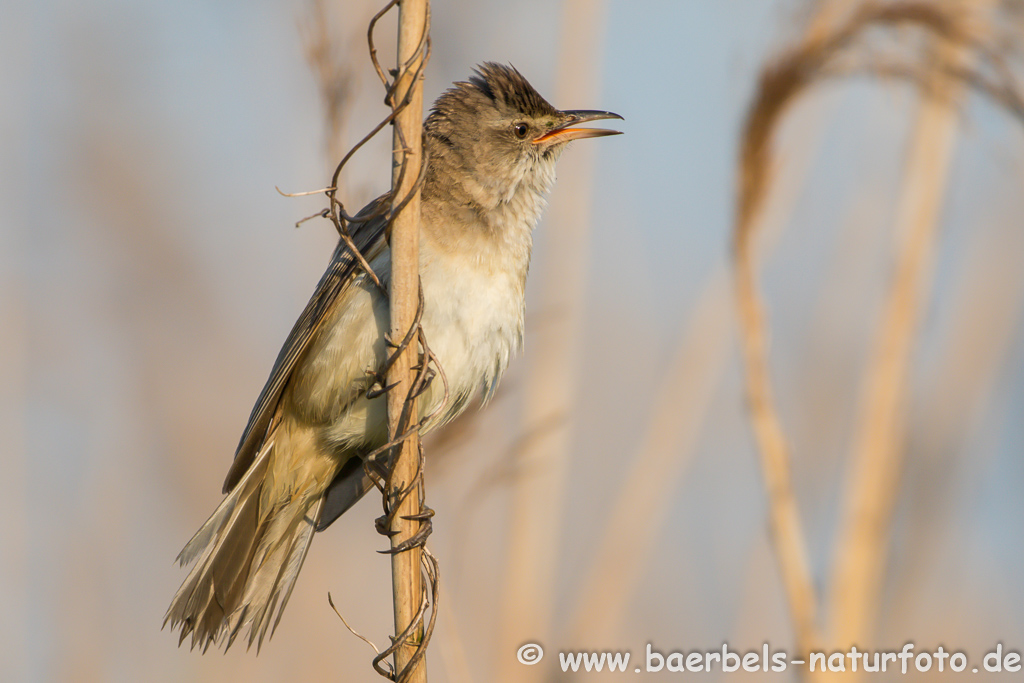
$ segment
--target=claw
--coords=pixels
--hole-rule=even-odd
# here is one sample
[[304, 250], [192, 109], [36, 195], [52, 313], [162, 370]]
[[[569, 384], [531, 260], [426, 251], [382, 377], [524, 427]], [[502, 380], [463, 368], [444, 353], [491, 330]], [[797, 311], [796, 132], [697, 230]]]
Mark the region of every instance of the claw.
[[436, 514], [434, 510], [425, 506], [421, 510], [421, 512], [416, 514], [402, 516], [402, 519], [417, 521], [429, 521]]
[[365, 395], [368, 399], [372, 399], [380, 396], [388, 392], [401, 382], [396, 382], [389, 385], [381, 387], [380, 389], [372, 389], [367, 391]]
[[383, 515], [383, 516], [376, 518], [374, 523], [376, 529], [379, 534], [389, 537], [393, 536], [399, 532], [389, 529], [389, 520], [387, 515]]

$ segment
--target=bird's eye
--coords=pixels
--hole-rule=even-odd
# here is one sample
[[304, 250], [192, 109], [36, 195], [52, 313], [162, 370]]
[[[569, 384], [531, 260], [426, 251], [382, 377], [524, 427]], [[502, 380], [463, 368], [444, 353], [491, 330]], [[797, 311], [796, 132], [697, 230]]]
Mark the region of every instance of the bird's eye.
[[521, 139], [525, 138], [528, 132], [528, 128], [527, 124], [523, 123], [518, 123], [514, 125], [514, 131], [516, 136]]

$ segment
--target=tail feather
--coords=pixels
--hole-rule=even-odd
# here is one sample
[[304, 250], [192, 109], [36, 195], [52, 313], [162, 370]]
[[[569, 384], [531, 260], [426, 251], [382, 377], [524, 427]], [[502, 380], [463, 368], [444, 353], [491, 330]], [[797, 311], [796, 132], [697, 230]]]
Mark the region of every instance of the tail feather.
[[271, 635], [275, 632], [285, 608], [291, 596], [295, 583], [296, 578], [306, 558], [315, 531], [316, 531], [323, 504], [323, 498], [319, 498], [312, 515], [303, 518], [304, 526], [301, 533], [295, 540], [287, 562], [282, 568], [284, 582], [278, 592], [281, 596], [281, 603], [271, 631]]
[[216, 547], [216, 537], [225, 527], [229, 525], [238, 502], [249, 498], [254, 490], [258, 488], [266, 473], [269, 456], [275, 443], [269, 438], [250, 468], [240, 480], [229, 496], [228, 494], [211, 516], [199, 529], [179, 553], [176, 559], [181, 567], [187, 565], [203, 554], [203, 559], [196, 565], [200, 567]]
[[311, 491], [288, 496], [282, 501], [265, 500], [265, 478], [274, 445], [269, 438], [246, 474], [180, 553], [178, 559], [183, 565], [195, 560], [195, 565], [174, 597], [165, 617], [164, 624], [181, 630], [179, 644], [191, 634], [191, 647], [200, 646], [204, 652], [212, 645], [222, 641], [226, 650], [245, 626], [249, 626], [249, 645], [256, 641], [259, 650], [272, 620], [276, 629], [308, 550], [322, 508], [322, 494]]
[[246, 623], [250, 624], [248, 648], [255, 642], [259, 651], [268, 631], [272, 635], [278, 624], [294, 587], [295, 582], [310, 546], [322, 503], [322, 496], [312, 501], [302, 497], [284, 504], [272, 514], [251, 560], [252, 575], [238, 609], [227, 617], [227, 621], [232, 635], [229, 640], [228, 647]]

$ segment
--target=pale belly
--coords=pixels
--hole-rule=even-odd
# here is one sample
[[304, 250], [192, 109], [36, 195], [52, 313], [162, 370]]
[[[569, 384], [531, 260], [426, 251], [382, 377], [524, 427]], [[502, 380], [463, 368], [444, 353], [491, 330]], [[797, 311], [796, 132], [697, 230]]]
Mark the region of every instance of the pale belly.
[[[488, 398], [522, 342], [523, 316], [523, 294], [515, 275], [485, 273], [475, 269], [454, 267], [443, 258], [425, 261], [421, 274], [426, 304], [422, 322], [427, 342], [442, 369], [418, 401], [420, 418], [433, 414], [425, 426], [426, 433], [456, 417], [478, 393]], [[386, 303], [374, 292], [365, 289], [353, 294], [332, 328], [317, 343], [304, 375], [323, 408], [315, 416], [322, 420], [321, 436], [327, 451], [369, 450], [386, 441], [386, 399], [382, 396], [368, 400], [362, 393], [369, 384], [368, 370], [381, 366], [384, 350], [379, 336], [386, 323]]]

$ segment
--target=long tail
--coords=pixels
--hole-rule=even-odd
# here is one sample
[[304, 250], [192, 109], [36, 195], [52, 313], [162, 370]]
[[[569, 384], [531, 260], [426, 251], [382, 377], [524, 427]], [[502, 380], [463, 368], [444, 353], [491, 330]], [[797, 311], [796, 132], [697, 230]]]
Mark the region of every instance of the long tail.
[[226, 652], [245, 625], [249, 625], [248, 646], [255, 641], [259, 650], [273, 619], [272, 635], [278, 624], [306, 555], [320, 516], [323, 498], [322, 492], [293, 491], [284, 496], [267, 496], [263, 489], [274, 443], [271, 435], [242, 479], [179, 554], [178, 559], [182, 566], [195, 561], [195, 565], [172, 600], [163, 623], [180, 629], [179, 645], [191, 633], [191, 647], [201, 646], [204, 653], [211, 643], [223, 642]]

